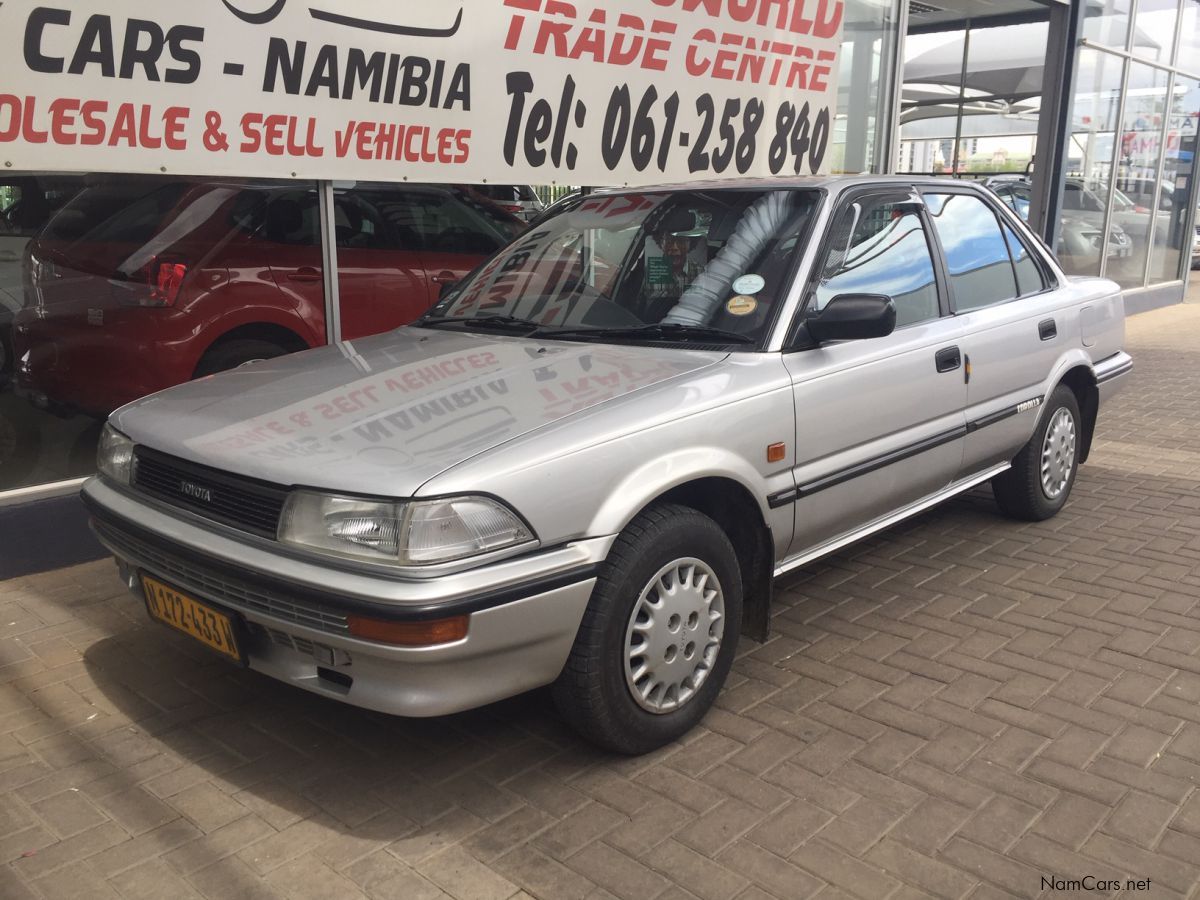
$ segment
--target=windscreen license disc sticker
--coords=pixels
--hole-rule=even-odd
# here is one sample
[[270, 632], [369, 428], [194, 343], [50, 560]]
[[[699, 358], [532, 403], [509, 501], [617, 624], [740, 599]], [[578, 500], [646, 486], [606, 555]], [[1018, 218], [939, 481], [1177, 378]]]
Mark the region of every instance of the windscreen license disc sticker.
[[738, 294], [743, 295], [755, 294], [761, 291], [765, 285], [765, 281], [759, 274], [744, 274], [735, 280], [732, 285], [733, 290]]
[[758, 303], [756, 299], [749, 296], [740, 295], [730, 298], [726, 305], [726, 309], [729, 314], [736, 316], [745, 316], [751, 314], [756, 310]]

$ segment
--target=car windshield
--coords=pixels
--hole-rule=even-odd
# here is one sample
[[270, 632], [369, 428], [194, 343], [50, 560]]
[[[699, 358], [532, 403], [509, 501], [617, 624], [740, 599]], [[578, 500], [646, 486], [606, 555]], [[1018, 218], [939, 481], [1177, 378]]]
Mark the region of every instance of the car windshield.
[[497, 253], [446, 294], [418, 325], [495, 329], [503, 324], [513, 329], [536, 328], [540, 336], [552, 338], [557, 331], [570, 340], [752, 344], [763, 338], [787, 292], [795, 250], [805, 237], [819, 194], [810, 190], [717, 189], [658, 193], [593, 194], [577, 198]]

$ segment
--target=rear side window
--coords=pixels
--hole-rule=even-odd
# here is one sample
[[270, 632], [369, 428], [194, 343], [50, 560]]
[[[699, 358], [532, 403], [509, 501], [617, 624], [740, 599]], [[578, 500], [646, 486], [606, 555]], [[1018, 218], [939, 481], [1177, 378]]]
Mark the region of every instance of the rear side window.
[[1035, 261], [1029, 248], [1006, 222], [1003, 227], [1006, 240], [1010, 252], [1017, 281], [1019, 292], [1022, 296], [1039, 292], [1045, 289], [1046, 285], [1041, 270]]
[[273, 243], [291, 246], [320, 246], [319, 200], [315, 190], [275, 190], [247, 188], [241, 191], [230, 214], [230, 222], [239, 231]]
[[1015, 298], [1019, 293], [1007, 243], [996, 215], [991, 208], [978, 197], [965, 194], [942, 194], [932, 193], [924, 196], [944, 251], [954, 299], [954, 307], [957, 312], [971, 311]]
[[838, 295], [858, 293], [884, 294], [892, 298], [897, 310], [897, 328], [939, 317], [940, 313], [933, 262], [922, 221], [908, 196], [894, 199], [878, 197], [852, 202], [842, 210], [831, 234], [831, 244], [809, 312], [817, 312]]

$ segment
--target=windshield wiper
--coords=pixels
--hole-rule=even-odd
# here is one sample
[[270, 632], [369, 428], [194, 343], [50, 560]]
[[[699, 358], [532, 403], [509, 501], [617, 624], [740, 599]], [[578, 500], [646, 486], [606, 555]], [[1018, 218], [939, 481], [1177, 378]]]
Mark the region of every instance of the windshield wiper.
[[483, 327], [527, 331], [539, 330], [543, 327], [542, 323], [528, 319], [501, 314], [493, 315], [459, 316], [429, 316], [421, 318], [413, 324], [419, 327], [432, 326], [438, 326], [448, 324], [466, 324]]
[[545, 327], [536, 332], [536, 336], [554, 339], [562, 337], [646, 338], [671, 341], [689, 341], [694, 340], [721, 343], [755, 344], [757, 339], [750, 336], [712, 327], [679, 323], [652, 323], [647, 325], [635, 326], [556, 329], [552, 327]]

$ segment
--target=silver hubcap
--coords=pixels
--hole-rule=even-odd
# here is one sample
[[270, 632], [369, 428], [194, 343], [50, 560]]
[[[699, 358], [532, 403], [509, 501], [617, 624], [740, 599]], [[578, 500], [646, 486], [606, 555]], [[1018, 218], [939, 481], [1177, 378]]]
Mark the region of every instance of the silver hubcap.
[[1041, 479], [1042, 489], [1047, 498], [1053, 500], [1058, 498], [1065, 490], [1071, 476], [1075, 460], [1076, 442], [1076, 431], [1074, 418], [1066, 408], [1059, 408], [1053, 415], [1045, 435], [1041, 457]]
[[665, 565], [643, 589], [635, 605], [627, 627], [625, 667], [626, 681], [633, 697], [640, 707], [654, 714], [665, 714], [681, 708], [695, 696], [713, 669], [721, 646], [725, 617], [723, 592], [714, 571], [700, 559], [682, 558]]

